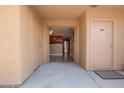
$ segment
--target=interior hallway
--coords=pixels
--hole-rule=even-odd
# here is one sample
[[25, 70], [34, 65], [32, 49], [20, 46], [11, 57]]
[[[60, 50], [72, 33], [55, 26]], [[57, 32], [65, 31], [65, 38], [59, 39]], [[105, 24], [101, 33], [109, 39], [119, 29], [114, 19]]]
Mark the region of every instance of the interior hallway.
[[97, 76], [94, 72], [90, 71], [87, 71], [83, 69], [79, 66], [79, 64], [70, 63], [66, 63], [58, 62], [60, 63], [54, 62], [56, 63], [50, 63], [41, 65], [22, 85], [21, 88], [90, 88], [107, 87], [120, 87], [120, 88], [124, 87], [124, 79], [110, 80], [104, 80]]

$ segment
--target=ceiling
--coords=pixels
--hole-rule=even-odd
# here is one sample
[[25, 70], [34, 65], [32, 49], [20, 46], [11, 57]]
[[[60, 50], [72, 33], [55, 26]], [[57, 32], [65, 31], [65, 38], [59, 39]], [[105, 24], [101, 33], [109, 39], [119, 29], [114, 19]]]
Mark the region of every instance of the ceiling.
[[34, 6], [29, 6], [31, 7], [38, 12], [38, 13], [43, 19], [52, 20], [61, 20], [65, 19], [63, 20], [69, 19], [67, 20], [71, 19], [70, 20], [74, 19], [78, 19], [81, 15], [82, 14], [87, 10], [90, 9], [114, 9], [112, 10], [119, 9], [123, 9], [124, 11], [124, 5], [99, 5], [96, 7], [91, 7], [91, 5], [32, 5]]
[[85, 11], [86, 11], [86, 9], [90, 6], [82, 5], [84, 6], [78, 5], [40, 5], [36, 6], [32, 6], [36, 9], [34, 10], [37, 10], [40, 15], [43, 19], [49, 19], [47, 20], [51, 19], [49, 20], [54, 19], [52, 20], [61, 19], [75, 19], [79, 18], [80, 15]]

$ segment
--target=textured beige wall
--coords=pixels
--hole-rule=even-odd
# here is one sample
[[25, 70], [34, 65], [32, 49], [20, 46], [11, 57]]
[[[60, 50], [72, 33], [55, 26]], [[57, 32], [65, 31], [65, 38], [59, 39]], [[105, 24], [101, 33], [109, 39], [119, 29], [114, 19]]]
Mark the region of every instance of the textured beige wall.
[[124, 33], [124, 25], [123, 27], [124, 21], [124, 12], [121, 10], [112, 10], [104, 9], [106, 10], [97, 9], [93, 9], [88, 11], [87, 12], [87, 42], [86, 47], [87, 45], [87, 49], [86, 64], [87, 62], [86, 67], [87, 69], [91, 69], [92, 67], [91, 63], [90, 48], [90, 43], [91, 45], [90, 41], [91, 37], [90, 39], [91, 31], [91, 24], [93, 19], [100, 19], [113, 20], [114, 24], [113, 37], [114, 35], [113, 40], [114, 45], [113, 48], [113, 55], [114, 69], [117, 70], [124, 69], [124, 56], [123, 58], [124, 52], [123, 53], [124, 49], [124, 35], [123, 37]]
[[48, 57], [49, 51], [49, 44], [48, 46], [49, 42], [49, 32], [47, 27], [43, 21], [42, 28], [43, 28], [42, 31], [42, 36], [41, 34], [42, 42], [41, 40], [42, 44], [42, 63], [48, 63], [49, 61], [49, 55]]
[[79, 55], [80, 61], [81, 66], [84, 68], [86, 67], [86, 42], [87, 44], [86, 39], [87, 32], [86, 25], [86, 13], [85, 13], [80, 17], [79, 22], [79, 28], [80, 26], [79, 31], [79, 41], [80, 43], [79, 44], [80, 48], [79, 46], [80, 51]]
[[42, 63], [41, 54], [42, 50], [41, 37], [42, 29], [41, 25], [41, 21], [28, 6], [0, 6], [0, 85], [20, 85], [36, 68]]
[[20, 27], [21, 25], [20, 29], [21, 27], [20, 32], [21, 39], [20, 37], [21, 49], [21, 79], [24, 80], [31, 72], [32, 74], [33, 68], [32, 66], [33, 64], [31, 60], [31, 26], [32, 22], [31, 17], [32, 15], [30, 11], [27, 7], [23, 6], [21, 6], [20, 9], [20, 17], [21, 23]]
[[19, 10], [19, 6], [0, 6], [0, 85], [16, 85], [20, 84], [21, 80], [20, 82], [20, 69], [21, 71], [20, 64], [21, 66], [20, 61], [20, 44], [19, 40], [20, 34], [19, 30], [20, 20], [19, 21], [20, 15]]
[[36, 68], [40, 65], [42, 61], [41, 60], [41, 27], [40, 22], [38, 18], [32, 11], [28, 6], [20, 6], [20, 16], [21, 20], [20, 31], [21, 38], [20, 36], [21, 50], [21, 81], [23, 82]]

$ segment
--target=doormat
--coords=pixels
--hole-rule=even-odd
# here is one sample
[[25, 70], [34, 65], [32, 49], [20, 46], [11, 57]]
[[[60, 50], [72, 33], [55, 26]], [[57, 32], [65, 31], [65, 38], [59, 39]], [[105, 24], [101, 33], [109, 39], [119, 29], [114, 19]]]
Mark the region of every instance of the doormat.
[[124, 79], [124, 75], [121, 74], [115, 71], [111, 70], [98, 70], [94, 71], [94, 72], [103, 79]]

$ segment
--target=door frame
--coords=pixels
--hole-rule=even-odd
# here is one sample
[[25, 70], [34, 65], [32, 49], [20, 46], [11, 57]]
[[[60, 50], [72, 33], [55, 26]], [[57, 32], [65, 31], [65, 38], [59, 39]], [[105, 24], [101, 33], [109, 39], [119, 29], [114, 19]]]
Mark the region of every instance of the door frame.
[[90, 38], [90, 62], [91, 66], [90, 66], [92, 70], [96, 70], [93, 68], [92, 53], [92, 34], [94, 22], [95, 21], [109, 22], [112, 22], [113, 26], [112, 24], [113, 27], [112, 30], [113, 28], [112, 33], [112, 68], [108, 70], [114, 70], [116, 67], [116, 20], [114, 19], [107, 19], [103, 18], [99, 19], [93, 18], [95, 19], [91, 19], [91, 25]]

